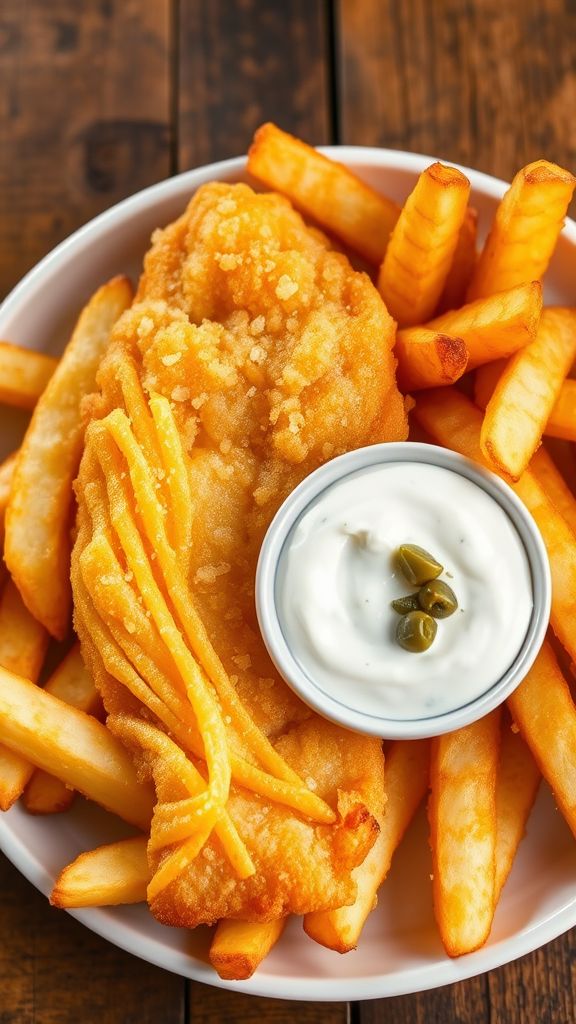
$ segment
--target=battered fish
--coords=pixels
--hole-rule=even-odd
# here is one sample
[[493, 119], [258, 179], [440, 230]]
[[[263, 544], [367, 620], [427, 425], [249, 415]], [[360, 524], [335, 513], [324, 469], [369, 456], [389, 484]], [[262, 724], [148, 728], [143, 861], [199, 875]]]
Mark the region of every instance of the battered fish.
[[[133, 307], [118, 322], [98, 378], [100, 393], [91, 399], [86, 410], [92, 422], [77, 484], [79, 530], [72, 563], [76, 627], [110, 715], [109, 723], [134, 749], [139, 762], [153, 773], [161, 803], [186, 796], [178, 773], [153, 752], [140, 750], [121, 723], [124, 711], [154, 719], [105, 667], [99, 643], [82, 610], [93, 597], [82, 579], [81, 556], [93, 536], [103, 490], [92, 439], [99, 419], [123, 403], [119, 368], [132, 360], [146, 395], [157, 393], [169, 399], [187, 457], [193, 504], [193, 529], [187, 569], [189, 591], [215, 649], [251, 716], [309, 788], [339, 811], [335, 825], [316, 824], [297, 812], [233, 784], [227, 808], [257, 870], [242, 881], [235, 875], [214, 832], [196, 860], [152, 901], [152, 912], [165, 923], [192, 927], [228, 916], [255, 921], [341, 906], [354, 901], [353, 868], [362, 862], [375, 837], [384, 806], [384, 762], [379, 741], [349, 733], [311, 713], [278, 678], [259, 635], [254, 608], [254, 579], [258, 554], [266, 528], [283, 499], [307, 474], [331, 457], [365, 444], [406, 439], [407, 425], [403, 399], [395, 385], [392, 321], [368, 276], [357, 272], [277, 194], [255, 194], [248, 186], [215, 183], [199, 189], [182, 218], [154, 235]], [[242, 735], [229, 726], [228, 743], [248, 759]], [[151, 866], [156, 869], [168, 852], [150, 848]]]

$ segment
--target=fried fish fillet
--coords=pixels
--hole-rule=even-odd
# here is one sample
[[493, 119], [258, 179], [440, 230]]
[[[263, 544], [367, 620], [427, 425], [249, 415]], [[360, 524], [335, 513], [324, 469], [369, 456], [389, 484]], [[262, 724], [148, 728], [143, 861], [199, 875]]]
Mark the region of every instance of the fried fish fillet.
[[[254, 603], [255, 568], [264, 532], [283, 499], [310, 472], [331, 457], [363, 445], [407, 438], [405, 404], [396, 386], [393, 354], [393, 323], [368, 276], [354, 271], [345, 257], [331, 250], [324, 236], [308, 227], [285, 199], [274, 194], [255, 194], [248, 186], [215, 183], [199, 189], [181, 218], [154, 236], [133, 307], [118, 321], [98, 377], [99, 393], [90, 399], [86, 411], [93, 424], [124, 403], [119, 382], [121, 367], [129, 361], [135, 365], [145, 395], [160, 394], [169, 400], [187, 457], [193, 508], [192, 537], [187, 569], [188, 590], [215, 649], [250, 715], [300, 777], [339, 813], [334, 825], [318, 825], [297, 812], [233, 784], [226, 808], [255, 863], [255, 874], [241, 881], [234, 874], [214, 833], [200, 855], [152, 902], [152, 911], [162, 922], [192, 927], [224, 917], [258, 920], [340, 906], [354, 901], [353, 868], [362, 862], [375, 837], [385, 798], [383, 757], [379, 740], [354, 735], [319, 718], [301, 703], [276, 674], [258, 632]], [[114, 728], [122, 735], [122, 714], [126, 711], [152, 717], [104, 666], [102, 656], [82, 609], [91, 597], [82, 579], [81, 557], [93, 534], [94, 512], [88, 499], [102, 493], [89, 430], [77, 485], [78, 529], [72, 569], [76, 624], [87, 660], [95, 674]], [[148, 750], [134, 753], [153, 774], [160, 802], [184, 796], [178, 775]], [[229, 744], [244, 753], [242, 736], [229, 727]], [[153, 870], [168, 853], [149, 849]]]

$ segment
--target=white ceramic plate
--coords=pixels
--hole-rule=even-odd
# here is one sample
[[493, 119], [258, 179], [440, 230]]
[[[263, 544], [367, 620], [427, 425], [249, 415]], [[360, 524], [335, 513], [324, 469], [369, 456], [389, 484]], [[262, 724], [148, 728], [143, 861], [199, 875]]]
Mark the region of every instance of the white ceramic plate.
[[[576, 845], [544, 785], [500, 903], [489, 943], [483, 949], [453, 962], [444, 954], [433, 920], [429, 875], [431, 869], [424, 815], [418, 817], [396, 856], [394, 866], [365, 929], [358, 950], [342, 957], [315, 944], [305, 936], [299, 920], [292, 920], [280, 942], [250, 981], [235, 984], [220, 981], [207, 963], [208, 929], [190, 933], [158, 925], [144, 906], [76, 911], [74, 917], [113, 943], [150, 962], [196, 980], [259, 995], [292, 999], [357, 1000], [402, 994], [448, 984], [501, 965], [540, 946], [576, 924]], [[242, 180], [245, 160], [236, 159], [190, 172], [139, 193], [91, 222], [52, 252], [19, 284], [0, 309], [0, 337], [41, 350], [59, 352], [80, 307], [95, 287], [121, 270], [136, 276], [152, 230], [177, 216], [199, 184], [215, 179]], [[70, 813], [52, 818], [29, 817], [18, 805], [0, 818], [0, 847], [20, 871], [45, 894], [49, 893], [57, 872], [80, 852], [128, 833], [117, 820], [79, 799]], [[327, 151], [387, 194], [401, 201], [412, 187], [416, 176], [432, 161], [427, 157], [384, 150], [344, 147]], [[547, 301], [575, 304], [576, 224], [567, 225], [547, 277]], [[473, 203], [479, 209], [481, 232], [485, 230], [504, 183], [464, 168], [472, 183]], [[0, 418], [0, 455], [9, 452], [18, 442], [25, 418], [5, 412]]]

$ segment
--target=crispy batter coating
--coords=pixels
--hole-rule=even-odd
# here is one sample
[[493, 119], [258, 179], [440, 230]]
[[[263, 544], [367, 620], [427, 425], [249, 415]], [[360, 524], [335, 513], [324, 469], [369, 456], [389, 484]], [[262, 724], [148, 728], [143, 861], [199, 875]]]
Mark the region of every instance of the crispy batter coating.
[[[253, 794], [234, 787], [227, 807], [257, 867], [256, 875], [242, 882], [235, 878], [214, 835], [199, 858], [155, 900], [151, 910], [165, 923], [192, 926], [227, 916], [263, 920], [291, 912], [302, 913], [352, 902], [356, 887], [349, 874], [371, 846], [377, 827], [369, 811], [381, 813], [383, 802], [383, 760], [379, 741], [347, 733], [312, 714], [279, 679], [261, 642], [254, 610], [254, 572], [264, 532], [280, 503], [300, 480], [328, 458], [365, 444], [407, 437], [404, 403], [394, 378], [393, 323], [369, 278], [357, 272], [278, 195], [256, 195], [247, 185], [204, 185], [179, 220], [154, 235], [134, 306], [119, 320], [99, 376], [100, 393], [87, 404], [87, 414], [96, 419], [121, 404], [117, 368], [128, 355], [135, 359], [144, 390], [169, 397], [189, 462], [194, 518], [189, 577], [190, 592], [215, 648], [250, 713], [297, 772], [341, 813], [335, 826], [315, 826], [287, 808], [269, 804]], [[94, 666], [109, 712], [123, 711], [123, 688], [105, 674], [77, 610], [77, 625], [89, 661]], [[93, 464], [85, 457], [78, 480], [79, 538], [73, 562], [73, 584], [79, 588], [77, 566], [81, 547], [91, 534], [84, 495], [92, 480]], [[160, 799], [179, 799], [179, 781], [157, 761], [152, 766]], [[126, 710], [134, 711], [134, 700], [126, 694]], [[150, 853], [155, 868], [161, 855]]]
[[[187, 927], [213, 923], [222, 918], [269, 921], [290, 913], [305, 914], [311, 906], [319, 910], [353, 903], [357, 887], [351, 876], [352, 869], [363, 861], [380, 830], [370, 809], [382, 816], [384, 808], [384, 765], [380, 742], [348, 732], [314, 715], [279, 738], [276, 747], [314, 790], [339, 810], [340, 820], [335, 826], [316, 825], [277, 804], [271, 804], [239, 788], [232, 791], [227, 808], [257, 867], [256, 874], [242, 881], [235, 878], [215, 836], [211, 838], [196, 861], [153, 901], [151, 909], [158, 920], [165, 924]], [[185, 792], [157, 760], [153, 766], [159, 800], [174, 799]], [[154, 870], [160, 859], [157, 852], [148, 855]]]

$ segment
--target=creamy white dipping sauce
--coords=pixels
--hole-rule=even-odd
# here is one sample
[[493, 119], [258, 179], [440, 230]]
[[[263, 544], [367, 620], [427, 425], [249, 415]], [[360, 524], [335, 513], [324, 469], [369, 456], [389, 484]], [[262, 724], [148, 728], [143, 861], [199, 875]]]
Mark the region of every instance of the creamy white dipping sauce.
[[[276, 601], [281, 629], [297, 663], [315, 685], [351, 709], [395, 719], [418, 719], [456, 709], [481, 695], [496, 683], [515, 660], [527, 633], [533, 606], [529, 561], [518, 533], [501, 506], [480, 487], [457, 472], [424, 463], [399, 462], [357, 471], [328, 487], [300, 516], [283, 546], [276, 578]], [[436, 638], [429, 649], [421, 653], [408, 652], [398, 645], [395, 636], [400, 616], [391, 608], [391, 600], [416, 591], [395, 567], [393, 553], [405, 542], [425, 548], [445, 567], [441, 577], [455, 592], [460, 607], [452, 616], [438, 621]]]

